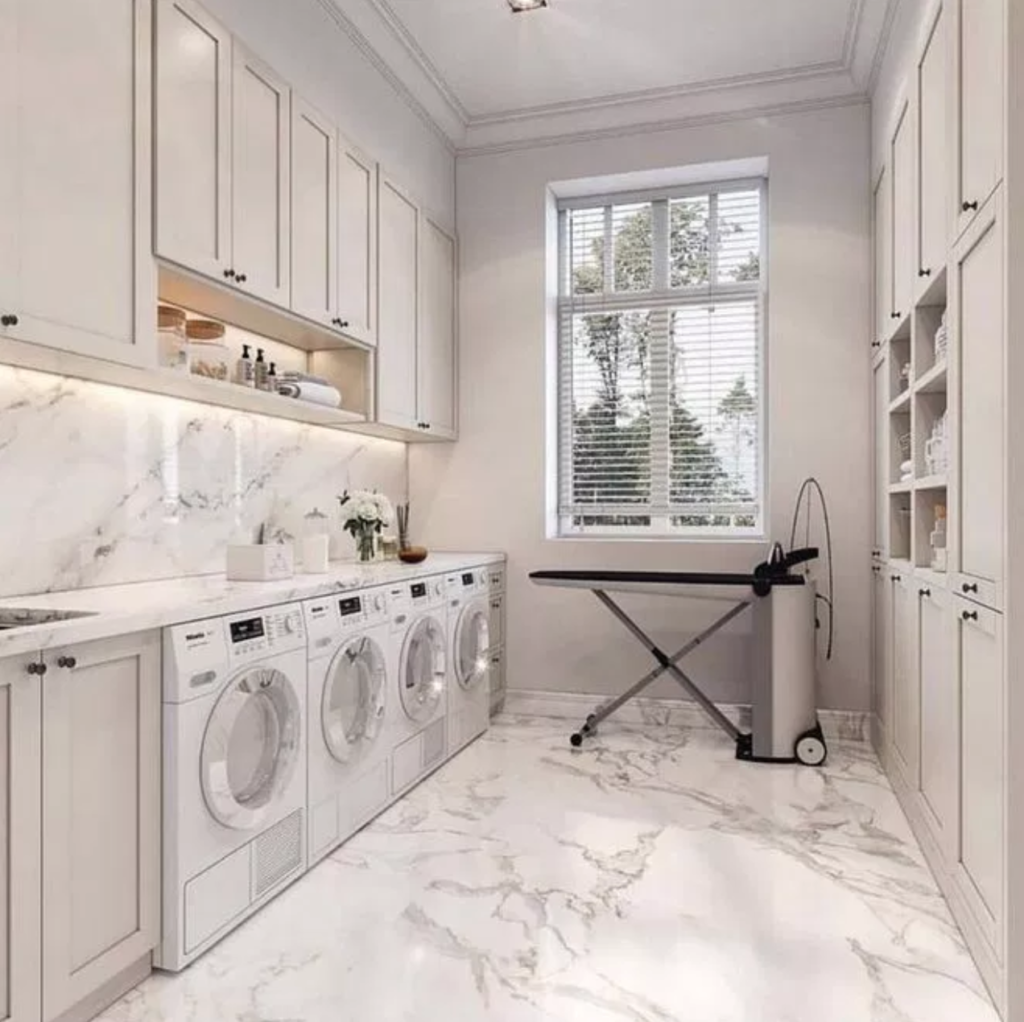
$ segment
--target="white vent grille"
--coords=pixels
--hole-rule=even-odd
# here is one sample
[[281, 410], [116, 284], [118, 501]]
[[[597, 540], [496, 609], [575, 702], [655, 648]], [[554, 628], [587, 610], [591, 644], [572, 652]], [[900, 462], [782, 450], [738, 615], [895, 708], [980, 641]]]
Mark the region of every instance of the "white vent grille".
[[302, 840], [303, 812], [298, 810], [253, 841], [253, 856], [254, 900], [258, 899], [293, 872], [300, 868], [302, 860]]

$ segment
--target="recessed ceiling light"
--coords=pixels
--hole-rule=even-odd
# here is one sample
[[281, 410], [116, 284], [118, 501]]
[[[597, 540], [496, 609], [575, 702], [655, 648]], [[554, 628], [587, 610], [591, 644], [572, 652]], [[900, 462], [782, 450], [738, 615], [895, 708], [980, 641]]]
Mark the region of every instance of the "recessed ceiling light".
[[545, 8], [549, 6], [549, 0], [508, 0], [509, 5], [514, 13], [520, 13]]

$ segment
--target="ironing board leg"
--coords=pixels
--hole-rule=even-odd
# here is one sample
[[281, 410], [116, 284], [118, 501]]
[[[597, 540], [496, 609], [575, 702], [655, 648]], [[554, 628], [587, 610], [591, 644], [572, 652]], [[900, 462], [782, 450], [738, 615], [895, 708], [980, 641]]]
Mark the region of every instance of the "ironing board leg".
[[658, 661], [660, 665], [617, 698], [597, 708], [594, 713], [588, 716], [583, 728], [571, 737], [572, 744], [579, 747], [584, 737], [591, 734], [601, 722], [644, 689], [666, 671], [670, 672], [674, 678], [733, 740], [737, 740], [743, 735], [740, 731], [695, 684], [676, 666], [678, 662], [745, 610], [750, 604], [746, 601], [738, 603], [703, 632], [685, 645], [673, 657], [668, 657], [618, 605], [604, 590], [593, 590], [596, 596], [608, 609]]

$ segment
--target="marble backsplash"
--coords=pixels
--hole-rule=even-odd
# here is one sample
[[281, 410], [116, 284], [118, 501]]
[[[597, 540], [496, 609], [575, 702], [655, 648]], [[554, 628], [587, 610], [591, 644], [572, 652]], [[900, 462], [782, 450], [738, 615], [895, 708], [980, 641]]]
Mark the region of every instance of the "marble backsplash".
[[407, 450], [404, 444], [60, 377], [0, 366], [0, 597], [220, 572], [227, 543], [242, 537], [253, 538], [261, 524], [271, 519], [286, 530], [299, 531], [304, 515], [315, 506], [337, 519], [337, 496], [347, 488], [379, 489], [396, 502], [407, 499]]

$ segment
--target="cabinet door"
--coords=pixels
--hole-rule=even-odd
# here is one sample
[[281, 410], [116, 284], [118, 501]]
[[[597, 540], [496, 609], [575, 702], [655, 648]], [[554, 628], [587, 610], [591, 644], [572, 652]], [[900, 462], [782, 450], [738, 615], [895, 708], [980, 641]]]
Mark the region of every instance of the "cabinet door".
[[[7, 243], [13, 245], [0, 276], [14, 271], [3, 287], [6, 310], [19, 320], [5, 335], [82, 354], [133, 362], [145, 357], [137, 347], [137, 273], [146, 254], [138, 249], [150, 215], [137, 190], [136, 164], [141, 179], [148, 176], [148, 105], [136, 89], [146, 90], [149, 76], [150, 0], [16, 0], [3, 12], [1, 34], [17, 33], [17, 55], [1, 74], [15, 79], [0, 116], [9, 116], [13, 97], [17, 126], [5, 140], [4, 169], [0, 174], [0, 206]], [[152, 308], [146, 310], [147, 338], [151, 335]]]
[[394, 185], [382, 176], [379, 199], [379, 321], [377, 372], [377, 419], [384, 424], [407, 428], [417, 428], [417, 393], [418, 247], [418, 208]]
[[[12, 157], [16, 146], [5, 147], [4, 157], [0, 160], [0, 220], [5, 226], [0, 232], [0, 315], [14, 314], [18, 300], [17, 278], [18, 270], [19, 219], [17, 215], [18, 199], [17, 190], [18, 186], [17, 163]], [[18, 125], [18, 66], [17, 11], [23, 0], [0, 0], [0, 138], [14, 140]], [[0, 328], [0, 337], [7, 333]]]
[[892, 747], [907, 784], [916, 790], [919, 782], [920, 700], [916, 662], [916, 593], [909, 578], [895, 574], [892, 578], [892, 626], [894, 702], [893, 706]]
[[232, 41], [229, 33], [192, 0], [158, 0], [156, 55], [156, 130], [155, 249], [158, 255], [220, 280], [231, 266], [231, 127]]
[[912, 271], [916, 262], [916, 247], [914, 243], [914, 133], [913, 129], [914, 113], [909, 103], [904, 106], [892, 141], [893, 207], [892, 211], [893, 233], [892, 270], [893, 284], [893, 307], [891, 317], [893, 323], [909, 314], [913, 301]]
[[960, 573], [956, 580], [962, 592], [973, 592], [982, 603], [1000, 607], [1003, 568], [1004, 498], [1004, 344], [1003, 287], [1004, 266], [1002, 232], [997, 195], [960, 241], [954, 262], [953, 319], [958, 356], [955, 360], [959, 458], [958, 501], [959, 542], [958, 555]]
[[338, 239], [338, 314], [345, 334], [367, 343], [376, 343], [377, 203], [377, 165], [343, 142], [339, 146], [338, 179], [338, 210], [339, 216]]
[[874, 523], [873, 556], [880, 558], [886, 556], [889, 500], [888, 491], [889, 477], [888, 457], [889, 453], [888, 372], [888, 359], [886, 355], [875, 365], [873, 371], [873, 486], [873, 513]]
[[296, 96], [293, 100], [292, 125], [292, 166], [291, 173], [292, 195], [292, 292], [291, 307], [296, 313], [330, 326], [335, 326], [337, 317], [337, 133], [333, 124]]
[[1005, 0], [957, 0], [956, 63], [957, 67], [958, 101], [955, 206], [958, 234], [968, 225], [1003, 176], [1004, 91]]
[[418, 358], [419, 415], [432, 435], [454, 437], [456, 424], [455, 408], [456, 258], [456, 242], [429, 218], [423, 218], [421, 222], [420, 301], [420, 322]]
[[150, 633], [73, 647], [51, 657], [43, 695], [43, 844], [46, 850], [43, 867], [43, 1018], [53, 1020], [150, 952], [159, 941], [160, 849], [160, 633]]
[[892, 280], [892, 232], [891, 209], [891, 181], [887, 167], [882, 169], [874, 194], [874, 261], [875, 277], [874, 296], [876, 331], [875, 342], [880, 342], [888, 336], [892, 322], [891, 316], [893, 309]]
[[925, 282], [939, 273], [946, 261], [948, 242], [947, 178], [948, 174], [947, 136], [947, 46], [944, 10], [940, 7], [917, 68], [919, 104], [918, 159], [918, 273]]
[[920, 587], [918, 593], [918, 658], [921, 701], [921, 765], [920, 790], [937, 840], [948, 864], [955, 864], [958, 849], [960, 772], [959, 767], [960, 699], [955, 659], [955, 622], [953, 618], [949, 592], [938, 588]]
[[41, 874], [40, 817], [41, 697], [38, 676], [27, 673], [27, 660], [17, 658], [0, 662], [0, 1019], [4, 1022], [37, 1022], [40, 1009], [40, 925]]
[[287, 309], [290, 301], [290, 89], [270, 69], [254, 58], [235, 41], [232, 92], [232, 217], [231, 222], [232, 252], [231, 267], [236, 285], [257, 296]]
[[960, 861], [968, 883], [967, 890], [992, 943], [998, 950], [1004, 912], [1006, 751], [1003, 657], [1003, 620], [999, 614], [956, 597], [959, 638], [960, 682], [962, 705], [962, 809]]
[[891, 602], [891, 583], [886, 569], [879, 564], [872, 567], [873, 577], [873, 626], [872, 630], [873, 676], [873, 708], [879, 720], [884, 744], [891, 744], [893, 696], [892, 692], [893, 636]]

